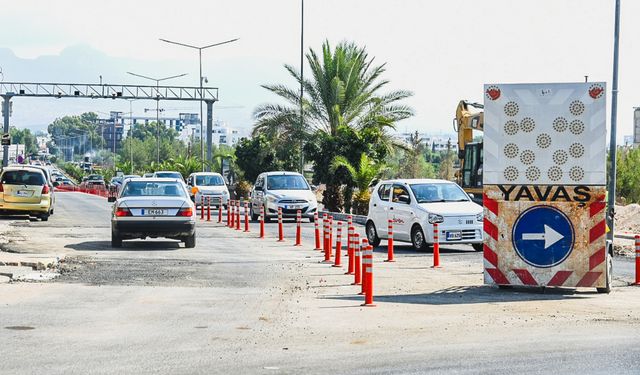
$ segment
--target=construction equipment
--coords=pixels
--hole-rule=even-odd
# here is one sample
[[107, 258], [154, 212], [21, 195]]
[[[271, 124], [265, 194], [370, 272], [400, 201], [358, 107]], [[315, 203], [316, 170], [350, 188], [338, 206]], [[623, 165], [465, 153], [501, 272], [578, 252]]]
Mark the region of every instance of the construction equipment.
[[473, 194], [472, 199], [481, 204], [482, 200], [482, 175], [483, 153], [483, 141], [473, 142], [473, 131], [483, 131], [484, 123], [484, 114], [482, 111], [478, 112], [471, 112], [470, 107], [481, 109], [485, 108], [482, 104], [461, 100], [458, 104], [456, 111], [456, 116], [453, 122], [454, 130], [458, 135], [458, 155], [460, 168], [456, 175], [457, 182], [468, 194]]

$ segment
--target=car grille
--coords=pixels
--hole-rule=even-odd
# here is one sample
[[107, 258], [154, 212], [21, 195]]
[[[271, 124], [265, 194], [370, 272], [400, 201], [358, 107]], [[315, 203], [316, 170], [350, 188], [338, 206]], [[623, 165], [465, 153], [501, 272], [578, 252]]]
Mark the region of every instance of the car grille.
[[284, 204], [305, 204], [309, 202], [307, 200], [295, 199], [284, 199], [286, 200], [281, 200], [277, 203]]
[[471, 216], [463, 216], [461, 217], [446, 217], [445, 216], [443, 225], [449, 225], [453, 226], [464, 225], [473, 225], [475, 222], [475, 217]]
[[[297, 214], [298, 209], [282, 209], [283, 214], [288, 215], [290, 215]], [[300, 210], [303, 215], [308, 209], [308, 207], [305, 207], [301, 209]]]
[[471, 240], [476, 239], [476, 230], [462, 230], [462, 239], [465, 240]]

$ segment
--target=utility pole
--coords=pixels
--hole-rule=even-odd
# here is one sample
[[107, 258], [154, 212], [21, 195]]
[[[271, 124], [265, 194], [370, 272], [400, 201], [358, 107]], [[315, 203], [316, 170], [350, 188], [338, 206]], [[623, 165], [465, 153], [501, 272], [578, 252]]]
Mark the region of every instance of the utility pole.
[[[10, 106], [10, 102], [12, 94], [8, 93], [2, 96], [3, 100], [2, 106], [3, 120], [4, 120], [3, 125], [3, 134], [9, 134], [9, 128]], [[9, 145], [5, 145], [3, 148], [3, 159], [2, 164], [5, 168], [8, 164]]]
[[615, 15], [614, 38], [613, 74], [612, 87], [611, 122], [610, 147], [610, 157], [611, 161], [609, 175], [608, 206], [608, 218], [610, 231], [607, 234], [609, 240], [613, 241], [614, 235], [615, 196], [616, 190], [616, 173], [617, 169], [616, 162], [617, 155], [616, 154], [617, 148], [616, 144], [617, 130], [617, 106], [618, 84], [618, 67], [619, 45], [620, 17], [620, 0], [615, 0]]

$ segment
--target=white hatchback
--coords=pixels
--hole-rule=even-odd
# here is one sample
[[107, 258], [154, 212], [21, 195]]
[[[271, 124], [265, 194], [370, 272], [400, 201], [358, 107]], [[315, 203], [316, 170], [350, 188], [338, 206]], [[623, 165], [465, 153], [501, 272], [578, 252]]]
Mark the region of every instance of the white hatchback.
[[426, 179], [381, 180], [376, 186], [372, 194], [369, 205], [369, 212], [366, 225], [366, 232], [368, 240], [373, 246], [377, 246], [381, 239], [387, 239], [388, 220], [393, 220], [393, 238], [398, 241], [411, 242], [416, 250], [424, 250], [434, 242], [433, 223], [439, 223], [439, 244], [471, 244], [476, 251], [483, 251], [483, 210], [481, 206], [473, 202], [470, 197], [455, 183], [446, 180]]
[[212, 172], [199, 172], [197, 173], [192, 173], [187, 179], [187, 184], [189, 188], [192, 201], [198, 206], [202, 204], [203, 198], [206, 206], [208, 199], [211, 199], [211, 204], [215, 206], [223, 205], [226, 209], [229, 198], [229, 191], [224, 178], [221, 174]]

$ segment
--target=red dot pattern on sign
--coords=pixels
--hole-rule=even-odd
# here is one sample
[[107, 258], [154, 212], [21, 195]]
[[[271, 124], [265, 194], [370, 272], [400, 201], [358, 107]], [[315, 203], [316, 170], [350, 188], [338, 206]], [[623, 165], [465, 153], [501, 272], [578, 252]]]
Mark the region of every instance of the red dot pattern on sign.
[[590, 97], [594, 99], [598, 99], [598, 98], [602, 97], [603, 93], [604, 93], [604, 89], [601, 85], [597, 84], [595, 84], [590, 87], [589, 92]]
[[500, 97], [501, 93], [500, 89], [496, 86], [492, 85], [491, 87], [490, 85], [486, 91], [486, 96], [491, 100], [496, 100]]

